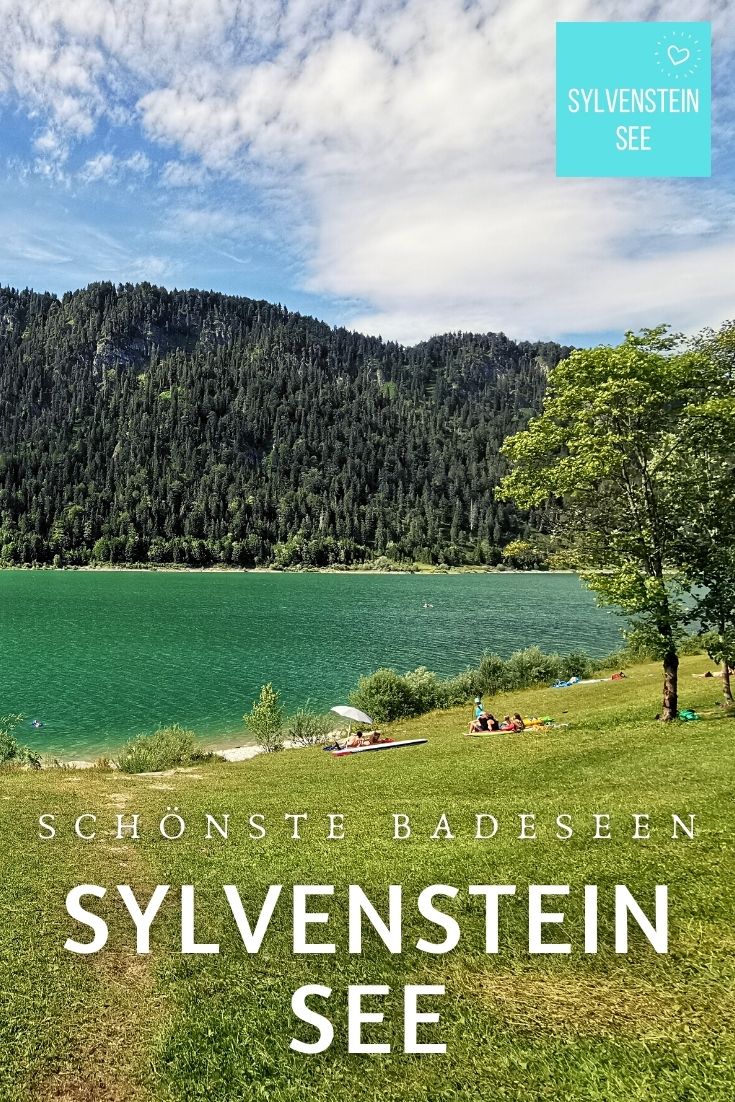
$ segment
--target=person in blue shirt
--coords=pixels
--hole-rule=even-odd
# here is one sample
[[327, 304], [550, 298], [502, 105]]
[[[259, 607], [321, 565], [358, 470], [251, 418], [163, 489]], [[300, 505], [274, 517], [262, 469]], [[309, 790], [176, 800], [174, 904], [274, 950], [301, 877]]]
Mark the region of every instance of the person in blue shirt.
[[475, 698], [475, 708], [474, 713], [475, 719], [478, 719], [481, 714], [483, 713], [484, 709], [480, 695]]

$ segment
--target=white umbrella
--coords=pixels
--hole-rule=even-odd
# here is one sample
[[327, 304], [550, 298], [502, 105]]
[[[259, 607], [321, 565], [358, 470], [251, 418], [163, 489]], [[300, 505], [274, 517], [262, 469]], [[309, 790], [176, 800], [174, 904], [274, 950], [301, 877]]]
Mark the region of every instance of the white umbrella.
[[353, 707], [340, 705], [331, 708], [330, 711], [351, 721], [372, 727], [374, 721], [367, 714]]

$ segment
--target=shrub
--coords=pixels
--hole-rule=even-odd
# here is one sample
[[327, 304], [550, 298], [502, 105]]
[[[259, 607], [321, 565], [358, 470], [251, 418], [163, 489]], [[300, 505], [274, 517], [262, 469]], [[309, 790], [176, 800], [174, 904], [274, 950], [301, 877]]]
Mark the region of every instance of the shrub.
[[329, 717], [309, 710], [307, 701], [306, 707], [298, 709], [290, 720], [287, 731], [287, 738], [292, 742], [300, 746], [314, 745], [326, 740], [332, 725]]
[[413, 710], [414, 705], [411, 690], [405, 679], [393, 670], [383, 668], [370, 675], [361, 677], [355, 690], [349, 696], [350, 704], [366, 712], [376, 723], [383, 723], [415, 714]]
[[701, 654], [706, 648], [701, 636], [689, 634], [686, 634], [683, 639], [679, 641], [678, 652], [680, 656], [693, 656]]
[[247, 731], [266, 752], [275, 752], [283, 749], [283, 712], [279, 694], [270, 683], [261, 687], [259, 699], [253, 705], [250, 712], [243, 717]]
[[[663, 654], [660, 636], [655, 631], [636, 626], [628, 630], [624, 631], [625, 645], [623, 653], [629, 664], [651, 661], [659, 661]], [[701, 654], [704, 648], [700, 636], [681, 631], [676, 637], [676, 649], [680, 656], [694, 655]]]
[[12, 715], [0, 716], [0, 766], [28, 766], [35, 769], [41, 767], [41, 755], [26, 746], [19, 744], [13, 733], [14, 729], [22, 719], [22, 715]]
[[512, 653], [506, 663], [505, 689], [510, 690], [521, 689], [538, 683], [551, 682], [557, 679], [560, 663], [559, 655], [546, 655], [536, 646]]
[[395, 572], [401, 569], [400, 564], [389, 558], [385, 555], [380, 555], [369, 563], [370, 569], [381, 571]]
[[447, 707], [458, 706], [465, 703], [470, 699], [482, 691], [478, 671], [473, 669], [467, 669], [444, 683], [445, 687]]
[[412, 700], [412, 714], [419, 715], [435, 709], [447, 707], [448, 694], [447, 689], [447, 682], [443, 681], [437, 674], [429, 670], [423, 665], [414, 670], [406, 673], [404, 679]]
[[561, 680], [569, 680], [573, 675], [582, 679], [590, 678], [598, 667], [598, 663], [583, 651], [573, 651], [560, 657], [559, 673], [558, 675]]
[[620, 670], [634, 661], [627, 650], [622, 649], [611, 653], [596, 661], [594, 667], [597, 671]]
[[495, 654], [486, 653], [482, 657], [477, 671], [478, 691], [484, 694], [493, 695], [505, 689], [507, 679], [506, 664], [504, 660]]
[[573, 651], [565, 655], [545, 653], [535, 646], [515, 652], [506, 660], [492, 653], [483, 654], [477, 669], [468, 668], [452, 678], [444, 679], [422, 666], [401, 676], [393, 669], [382, 669], [360, 679], [356, 690], [349, 695], [350, 703], [368, 713], [377, 722], [381, 723], [423, 713], [435, 709], [462, 705], [478, 694], [490, 697], [499, 693], [524, 689], [534, 685], [553, 684], [557, 679], [565, 681], [572, 677], [588, 678], [598, 669], [620, 669], [633, 661], [629, 652], [619, 652], [606, 658], [594, 659], [582, 651]]
[[212, 756], [197, 748], [196, 737], [193, 731], [184, 728], [177, 724], [160, 728], [150, 735], [140, 735], [128, 742], [122, 749], [117, 763], [120, 770], [126, 773], [158, 772], [178, 766], [190, 765], [195, 761], [200, 761]]

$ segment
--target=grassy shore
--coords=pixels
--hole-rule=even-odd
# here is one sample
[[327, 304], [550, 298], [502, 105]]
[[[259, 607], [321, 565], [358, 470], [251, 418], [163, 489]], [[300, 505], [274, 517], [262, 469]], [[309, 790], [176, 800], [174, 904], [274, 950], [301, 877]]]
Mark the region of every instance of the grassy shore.
[[[476, 1100], [600, 1102], [730, 1100], [734, 1095], [732, 900], [735, 887], [730, 815], [735, 721], [717, 717], [663, 727], [652, 719], [659, 706], [660, 670], [642, 665], [625, 681], [558, 690], [529, 691], [493, 701], [493, 710], [553, 715], [570, 726], [538, 734], [464, 739], [467, 710], [439, 713], [394, 725], [393, 736], [430, 738], [422, 748], [336, 760], [318, 749], [213, 765], [158, 777], [63, 771], [0, 775], [0, 858], [2, 869], [0, 944], [0, 1097], [5, 1102], [233, 1102], [243, 1100]], [[403, 983], [446, 984], [436, 1036], [447, 1044], [446, 1056], [346, 1055], [344, 994], [349, 983], [389, 984], [390, 1039], [400, 1042], [399, 996]], [[314, 901], [312, 908], [332, 911], [331, 927], [313, 927], [313, 940], [337, 940], [336, 956], [293, 957], [287, 907], [277, 912], [259, 955], [246, 956], [221, 892], [223, 884], [237, 884], [251, 915], [272, 883], [334, 884], [335, 899]], [[670, 886], [670, 952], [659, 956], [639, 935], [624, 957], [611, 951], [609, 908], [602, 913], [598, 955], [581, 951], [582, 916], [574, 890], [584, 883], [599, 884], [601, 898], [618, 882], [649, 903], [656, 882]], [[463, 892], [450, 907], [462, 925], [462, 941], [450, 955], [431, 957], [412, 948], [419, 936], [437, 937], [410, 905], [422, 887], [433, 884], [516, 883], [519, 895], [502, 912], [499, 955], [484, 954], [484, 909]], [[197, 887], [197, 937], [222, 943], [220, 956], [181, 956], [174, 891], [153, 925], [151, 955], [136, 956], [132, 927], [113, 886], [130, 883], [142, 900], [162, 883]], [[394, 957], [369, 933], [362, 957], [346, 953], [345, 885], [359, 883], [376, 902], [386, 900], [388, 883], [404, 885], [404, 953]], [[573, 944], [571, 956], [528, 956], [523, 893], [527, 884], [571, 884], [563, 935], [551, 926], [549, 936]], [[324, 983], [334, 989], [335, 1042], [326, 1054], [313, 1058], [289, 1051], [290, 1037], [310, 1032], [290, 1012], [291, 993], [303, 983]], [[108, 948], [93, 957], [78, 957], [63, 950], [65, 937], [89, 937], [64, 912], [65, 893], [80, 882], [103, 884], [110, 894], [97, 908], [111, 926]], [[682, 662], [683, 705], [711, 709], [719, 698], [720, 682], [693, 679], [707, 660], [693, 657]], [[185, 817], [188, 832], [176, 843], [160, 839], [158, 821], [173, 806]], [[98, 814], [98, 840], [85, 843], [73, 836], [73, 818], [84, 811]], [[502, 826], [493, 841], [473, 840], [474, 814], [492, 811]], [[115, 840], [115, 815], [140, 813], [141, 840]], [[697, 815], [696, 840], [671, 840], [671, 813]], [[205, 813], [231, 815], [231, 839], [204, 839]], [[408, 842], [391, 842], [392, 812], [409, 813], [415, 833]], [[632, 840], [632, 813], [650, 812], [653, 835], [649, 841]], [[345, 813], [347, 841], [326, 841], [328, 813]], [[49, 811], [58, 816], [59, 837], [40, 842], [36, 819]], [[613, 840], [592, 840], [594, 812], [611, 813]], [[568, 842], [554, 839], [554, 817], [570, 812], [577, 832]], [[537, 814], [537, 841], [517, 839], [520, 812]], [[247, 818], [263, 813], [269, 834], [258, 842], [247, 838]], [[308, 812], [301, 842], [292, 841], [285, 813]], [[447, 812], [455, 840], [430, 840], [441, 812]]]

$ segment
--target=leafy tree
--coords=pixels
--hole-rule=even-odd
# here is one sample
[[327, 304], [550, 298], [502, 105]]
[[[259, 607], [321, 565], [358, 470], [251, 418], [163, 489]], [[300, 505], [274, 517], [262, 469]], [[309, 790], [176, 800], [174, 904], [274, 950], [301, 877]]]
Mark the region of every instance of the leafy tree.
[[707, 331], [696, 340], [695, 347], [710, 363], [711, 379], [708, 398], [694, 411], [684, 443], [687, 451], [685, 463], [689, 478], [689, 486], [684, 509], [680, 518], [678, 557], [693, 585], [694, 607], [691, 614], [697, 620], [710, 657], [722, 665], [723, 691], [727, 704], [733, 703], [730, 671], [735, 665], [735, 325], [728, 323], [717, 333]]
[[521, 570], [539, 568], [544, 561], [544, 556], [540, 549], [528, 540], [518, 539], [508, 542], [502, 552], [502, 560], [505, 565]]
[[283, 749], [283, 734], [284, 718], [279, 694], [270, 683], [261, 687], [259, 698], [253, 705], [250, 712], [243, 717], [247, 731], [266, 752], [274, 752]]
[[717, 629], [702, 630], [702, 638], [708, 654], [714, 661], [720, 664], [723, 682], [723, 694], [727, 705], [733, 706], [732, 675], [735, 670], [735, 629], [731, 622], [723, 626], [720, 620]]
[[701, 349], [684, 347], [663, 328], [629, 334], [619, 346], [576, 351], [551, 372], [542, 414], [530, 421], [527, 429], [510, 438], [503, 449], [513, 468], [503, 483], [502, 493], [524, 508], [550, 500], [560, 506], [556, 527], [573, 543], [586, 580], [601, 603], [619, 607], [635, 631], [661, 657], [664, 673], [662, 720], [672, 720], [678, 715], [678, 649], [690, 613], [684, 603], [689, 580], [680, 553], [681, 522], [696, 487], [690, 465], [692, 440], [704, 431], [718, 446], [725, 430], [726, 412], [711, 405], [722, 373]]
[[[730, 505], [726, 515], [721, 514], [721, 505], [729, 499], [721, 495], [711, 482], [699, 485], [699, 499], [692, 502], [692, 524], [683, 527], [684, 541], [682, 551], [689, 575], [695, 584], [695, 600], [691, 615], [699, 622], [701, 634], [709, 656], [722, 667], [723, 691], [727, 704], [733, 704], [730, 672], [735, 666], [735, 504], [732, 500], [733, 490], [729, 489]], [[735, 484], [735, 469], [730, 474], [730, 488]], [[708, 513], [707, 503], [714, 508]]]

